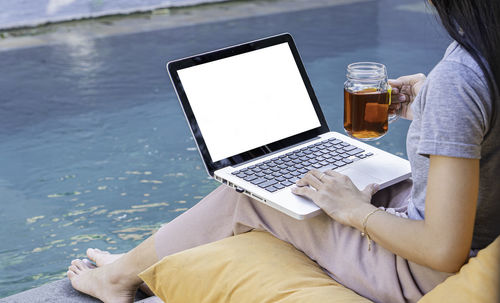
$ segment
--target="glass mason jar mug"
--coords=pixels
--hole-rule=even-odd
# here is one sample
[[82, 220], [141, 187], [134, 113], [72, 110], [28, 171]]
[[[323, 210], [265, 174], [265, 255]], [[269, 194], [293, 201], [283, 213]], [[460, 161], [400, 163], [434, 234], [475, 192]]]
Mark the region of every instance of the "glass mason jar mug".
[[347, 70], [347, 80], [344, 84], [344, 128], [347, 134], [352, 137], [363, 140], [375, 140], [380, 138], [386, 134], [388, 130], [388, 124], [396, 120], [398, 116], [394, 114], [389, 115], [389, 107], [391, 100], [391, 88], [387, 80], [387, 73], [385, 65], [379, 63], [369, 62], [359, 62], [348, 65]]

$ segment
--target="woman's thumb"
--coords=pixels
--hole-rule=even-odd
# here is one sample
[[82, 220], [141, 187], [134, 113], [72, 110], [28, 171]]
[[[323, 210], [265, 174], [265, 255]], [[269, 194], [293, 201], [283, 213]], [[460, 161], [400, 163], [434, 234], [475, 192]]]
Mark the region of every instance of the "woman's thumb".
[[367, 185], [363, 191], [365, 193], [371, 196], [373, 196], [379, 189], [379, 185], [375, 183], [373, 183], [368, 185]]

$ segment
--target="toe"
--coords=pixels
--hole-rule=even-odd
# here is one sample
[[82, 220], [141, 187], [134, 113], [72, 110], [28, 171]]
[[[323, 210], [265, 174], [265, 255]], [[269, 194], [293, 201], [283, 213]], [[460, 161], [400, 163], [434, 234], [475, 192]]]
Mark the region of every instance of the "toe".
[[78, 274], [79, 270], [75, 265], [72, 265], [68, 267], [68, 272], [73, 272], [74, 274]]
[[67, 272], [67, 276], [70, 280], [74, 278], [76, 275], [73, 271], [69, 270]]
[[90, 259], [95, 261], [96, 249], [92, 248], [88, 248], [86, 252], [87, 257]]
[[93, 269], [91, 268], [96, 268], [95, 264], [93, 264], [91, 260], [87, 259], [83, 259], [82, 261], [85, 265], [87, 267]]
[[77, 259], [76, 259], [72, 261], [71, 264], [79, 269], [79, 270], [83, 270], [87, 268], [87, 266], [85, 266], [85, 264], [81, 261], [83, 260]]

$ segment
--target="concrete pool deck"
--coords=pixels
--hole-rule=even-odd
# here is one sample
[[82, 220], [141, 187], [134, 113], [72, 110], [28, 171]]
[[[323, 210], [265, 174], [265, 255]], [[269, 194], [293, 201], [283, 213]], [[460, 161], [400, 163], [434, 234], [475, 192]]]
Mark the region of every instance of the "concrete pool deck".
[[117, 35], [145, 32], [213, 22], [219, 22], [251, 17], [256, 17], [304, 10], [365, 2], [371, 2], [375, 0], [317, 0], [313, 1], [303, 0], [241, 0], [206, 4], [191, 7], [169, 8], [160, 9], [147, 13], [101, 17], [96, 19], [88, 19], [49, 24], [33, 28], [25, 28], [0, 31], [0, 51], [45, 45], [66, 43], [70, 39], [81, 36], [94, 39]]
[[[0, 303], [40, 303], [44, 302], [59, 303], [88, 303], [101, 302], [101, 301], [81, 293], [73, 289], [68, 279], [62, 279], [42, 286], [34, 289], [28, 290], [5, 298], [0, 299]], [[146, 303], [159, 303], [163, 302], [157, 297], [146, 297], [142, 292], [138, 292], [136, 296], [135, 302]]]

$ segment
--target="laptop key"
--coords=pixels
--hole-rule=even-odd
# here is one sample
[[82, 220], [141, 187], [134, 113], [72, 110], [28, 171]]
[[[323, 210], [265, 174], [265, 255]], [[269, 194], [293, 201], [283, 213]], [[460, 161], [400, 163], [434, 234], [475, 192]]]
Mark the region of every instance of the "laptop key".
[[287, 174], [282, 176], [285, 177], [283, 178], [290, 179], [294, 177], [292, 174]]
[[368, 157], [373, 155], [373, 153], [371, 152], [367, 152], [369, 153], [366, 153], [367, 158]]
[[274, 172], [278, 171], [281, 169], [277, 166], [273, 167], [271, 167], [270, 170]]
[[293, 177], [293, 178], [287, 181], [294, 183], [295, 183], [299, 180], [301, 179], [297, 177]]
[[342, 166], [346, 165], [346, 163], [342, 161], [336, 161], [334, 164], [338, 167], [342, 167]]
[[281, 176], [282, 174], [279, 172], [274, 172], [273, 171], [272, 176], [277, 177]]
[[316, 164], [318, 161], [315, 159], [311, 159], [308, 161], [312, 164]]
[[347, 145], [349, 146], [345, 146], [343, 149], [346, 151], [349, 151], [355, 149], [356, 147], [352, 145]]
[[262, 172], [259, 172], [255, 174], [257, 177], [263, 177], [266, 175]]
[[258, 177], [254, 175], [250, 175], [248, 176], [244, 178], [242, 178], [246, 181], [250, 182], [258, 178]]
[[261, 184], [262, 183], [266, 181], [268, 181], [264, 178], [260, 178], [256, 179], [249, 182], [255, 185]]
[[280, 175], [284, 175], [289, 173], [289, 170], [285, 169], [283, 169], [279, 171]]
[[349, 159], [343, 159], [343, 163], [344, 162], [348, 164], [353, 163], [353, 160]]
[[357, 148], [348, 152], [349, 155], [355, 155], [359, 153], [364, 152], [364, 150], [359, 148]]
[[275, 178], [275, 176], [271, 175], [267, 175], [265, 176], [264, 177], [264, 178], [270, 180]]
[[320, 165], [325, 166], [329, 164], [329, 162], [327, 161], [322, 161], [318, 164], [322, 164]]
[[246, 177], [246, 174], [242, 172], [241, 172], [235, 176], [238, 176], [236, 177], [242, 178]]
[[310, 170], [304, 169], [306, 168], [302, 168], [298, 170], [299, 173], [304, 174], [308, 172]]
[[303, 168], [308, 171], [308, 172], [314, 169], [316, 169], [311, 165], [307, 166]]
[[318, 163], [316, 163], [312, 165], [314, 168], [318, 169], [322, 167], [322, 165]]
[[294, 171], [290, 173], [292, 176], [296, 176], [300, 175], [300, 173], [296, 171]]
[[276, 180], [272, 179], [273, 180], [268, 180], [265, 182], [259, 184], [258, 186], [262, 188], [266, 188], [275, 184], [278, 183]]
[[338, 160], [333, 159], [333, 157], [328, 157], [330, 158], [326, 158], [326, 162], [327, 160], [329, 163], [333, 163]]
[[278, 189], [273, 186], [268, 186], [270, 187], [266, 187], [265, 189], [270, 192], [274, 192], [278, 190]]
[[293, 183], [289, 181], [285, 181], [281, 182], [281, 186], [282, 185], [286, 187], [293, 185]]
[[279, 190], [285, 188], [285, 186], [279, 183], [276, 184], [272, 186], [276, 187], [275, 188]]
[[298, 169], [300, 169], [304, 166], [301, 164], [295, 164], [294, 167]]
[[330, 164], [329, 167], [330, 170], [334, 170], [334, 169], [338, 168], [338, 166], [334, 164]]
[[275, 178], [276, 181], [281, 182], [286, 181], [286, 178], [282, 176], [278, 176], [280, 177]]

